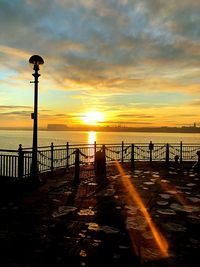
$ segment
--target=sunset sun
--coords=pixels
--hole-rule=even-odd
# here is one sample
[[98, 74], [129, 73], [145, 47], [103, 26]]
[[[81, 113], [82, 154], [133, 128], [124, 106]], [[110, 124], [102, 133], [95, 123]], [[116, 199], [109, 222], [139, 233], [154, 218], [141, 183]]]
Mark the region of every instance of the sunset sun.
[[85, 124], [93, 125], [97, 125], [105, 120], [104, 115], [102, 112], [95, 111], [91, 111], [89, 112], [88, 112], [84, 115], [83, 120]]

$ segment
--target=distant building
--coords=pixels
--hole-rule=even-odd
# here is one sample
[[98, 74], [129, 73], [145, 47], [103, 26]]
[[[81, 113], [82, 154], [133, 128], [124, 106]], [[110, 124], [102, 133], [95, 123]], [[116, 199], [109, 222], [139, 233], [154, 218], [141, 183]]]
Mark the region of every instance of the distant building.
[[67, 125], [63, 124], [48, 124], [47, 126], [47, 130], [52, 131], [64, 131], [68, 129]]

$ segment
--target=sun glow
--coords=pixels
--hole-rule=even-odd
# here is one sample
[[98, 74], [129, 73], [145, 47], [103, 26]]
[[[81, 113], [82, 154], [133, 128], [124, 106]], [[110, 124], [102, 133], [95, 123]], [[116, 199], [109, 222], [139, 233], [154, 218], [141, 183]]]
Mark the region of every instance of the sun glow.
[[85, 124], [93, 125], [97, 125], [105, 120], [104, 115], [102, 112], [95, 111], [91, 111], [89, 112], [88, 112], [84, 115], [83, 120]]

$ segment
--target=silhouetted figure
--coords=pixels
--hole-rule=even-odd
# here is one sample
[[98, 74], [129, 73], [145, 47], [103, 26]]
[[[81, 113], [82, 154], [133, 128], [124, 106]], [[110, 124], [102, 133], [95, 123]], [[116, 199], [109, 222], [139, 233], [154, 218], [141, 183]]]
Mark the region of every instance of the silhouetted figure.
[[193, 169], [196, 171], [200, 171], [200, 151], [197, 151], [196, 153], [198, 157], [198, 158], [197, 162], [193, 165]]

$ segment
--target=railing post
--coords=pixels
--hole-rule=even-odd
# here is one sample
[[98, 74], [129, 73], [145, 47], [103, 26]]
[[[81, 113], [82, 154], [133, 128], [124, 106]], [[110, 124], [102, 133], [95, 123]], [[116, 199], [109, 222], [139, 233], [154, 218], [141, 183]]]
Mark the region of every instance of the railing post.
[[53, 165], [54, 161], [54, 146], [52, 141], [51, 146], [51, 172], [53, 172], [54, 168], [54, 163]]
[[169, 144], [167, 142], [166, 147], [166, 163], [168, 166], [169, 162]]
[[75, 158], [75, 170], [74, 179], [74, 183], [78, 184], [80, 181], [80, 154], [79, 156], [80, 152], [78, 148], [76, 149]]
[[101, 149], [95, 153], [95, 173], [96, 179], [98, 182], [102, 182], [106, 177], [106, 158], [105, 149], [105, 145], [103, 145]]
[[106, 149], [105, 145], [102, 146], [103, 158], [103, 177], [105, 180], [106, 176]]
[[151, 142], [153, 141], [150, 141], [149, 146], [150, 158], [150, 162], [152, 162], [152, 154], [154, 147], [153, 143]]
[[[106, 159], [106, 149], [104, 144], [102, 147], [102, 151], [105, 158]], [[107, 160], [105, 160], [105, 161], [106, 161]]]
[[123, 156], [124, 154], [124, 142], [122, 140], [122, 155], [121, 160], [122, 164], [124, 160]]
[[181, 140], [180, 145], [180, 163], [182, 163], [183, 157], [183, 145]]
[[66, 167], [68, 170], [69, 166], [69, 142], [67, 142], [66, 145], [66, 153], [67, 151], [66, 156], [67, 160]]
[[96, 157], [96, 152], [97, 146], [96, 145], [96, 141], [94, 141], [94, 163], [95, 165]]
[[22, 149], [22, 145], [20, 143], [18, 150], [18, 178], [21, 178], [19, 179], [23, 178], [24, 170], [24, 154]]
[[131, 144], [131, 167], [133, 168], [135, 163], [134, 160], [134, 144]]

